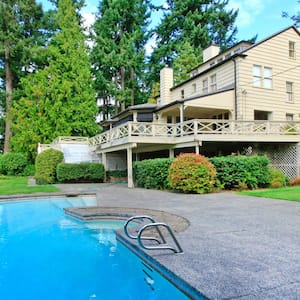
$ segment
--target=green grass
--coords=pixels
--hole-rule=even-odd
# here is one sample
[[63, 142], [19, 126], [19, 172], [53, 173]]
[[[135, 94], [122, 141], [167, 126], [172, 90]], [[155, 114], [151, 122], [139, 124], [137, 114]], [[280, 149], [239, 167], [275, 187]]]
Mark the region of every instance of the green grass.
[[28, 194], [40, 192], [55, 192], [59, 191], [59, 189], [52, 185], [44, 185], [32, 186], [28, 186], [28, 178], [26, 177], [3, 176], [0, 176], [0, 195], [5, 195], [24, 194]]
[[239, 194], [259, 197], [264, 197], [268, 198], [284, 200], [295, 201], [300, 202], [300, 186], [294, 186], [292, 187], [281, 188], [273, 189], [265, 189], [249, 191], [244, 191], [239, 193]]

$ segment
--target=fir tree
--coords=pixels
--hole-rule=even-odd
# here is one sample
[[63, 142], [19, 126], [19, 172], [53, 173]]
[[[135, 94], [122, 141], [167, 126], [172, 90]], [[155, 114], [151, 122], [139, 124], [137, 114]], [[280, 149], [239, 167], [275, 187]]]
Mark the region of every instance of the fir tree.
[[146, 28], [148, 23], [149, 14], [148, 9], [148, 0], [135, 0], [131, 1], [123, 0], [103, 0], [100, 4], [97, 19], [93, 28], [95, 33], [93, 37], [95, 45], [92, 51], [93, 72], [95, 77], [95, 85], [98, 97], [106, 101], [110, 99], [114, 99], [116, 104], [121, 103], [122, 109], [129, 105], [132, 105], [144, 101], [143, 88], [143, 80], [145, 65], [145, 51], [144, 47], [147, 40]]
[[49, 65], [42, 70], [34, 74], [28, 76], [22, 80], [23, 96], [14, 106], [12, 110], [13, 116], [13, 135], [11, 142], [13, 150], [20, 152], [26, 153], [33, 159], [36, 152], [37, 143], [49, 143], [58, 136], [90, 136], [97, 133], [98, 127], [95, 121], [97, 110], [88, 54], [84, 35], [74, 6], [71, 0], [59, 0], [58, 5], [57, 25], [59, 29], [48, 48], [49, 52]]
[[15, 91], [18, 86], [20, 79], [28, 72], [32, 72], [37, 68], [43, 57], [40, 50], [39, 46], [45, 42], [45, 23], [43, 17], [42, 5], [38, 5], [35, 0], [25, 0], [21, 1], [15, 0], [0, 1], [0, 84], [2, 92], [1, 105], [4, 109], [5, 121], [5, 133], [4, 152], [8, 152], [9, 148], [9, 139], [11, 135], [10, 109]]
[[218, 45], [222, 49], [233, 45], [236, 41], [235, 37], [237, 30], [234, 24], [237, 15], [237, 11], [231, 10], [227, 10], [228, 0], [167, 0], [167, 9], [164, 9], [164, 15], [161, 22], [154, 31], [156, 39], [157, 45], [152, 54], [150, 64], [150, 83], [158, 81], [159, 71], [166, 63], [172, 65], [174, 57], [179, 56], [179, 52], [185, 42], [188, 42], [193, 49], [194, 54], [200, 58], [204, 49], [213, 43]]

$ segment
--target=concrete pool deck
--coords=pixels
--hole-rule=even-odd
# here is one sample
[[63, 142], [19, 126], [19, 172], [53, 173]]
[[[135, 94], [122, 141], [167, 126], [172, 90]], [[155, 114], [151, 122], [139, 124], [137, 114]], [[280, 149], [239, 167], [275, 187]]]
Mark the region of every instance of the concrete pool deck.
[[157, 260], [194, 287], [210, 299], [300, 299], [300, 203], [237, 195], [229, 192], [203, 195], [191, 195], [179, 194], [161, 191], [140, 189], [129, 189], [124, 185], [58, 185], [62, 192], [85, 192], [96, 191], [98, 206], [112, 207], [142, 208], [160, 210], [182, 216], [190, 222], [190, 226], [184, 231], [176, 234], [185, 254], [156, 254], [154, 250], [150, 253]]
[[175, 234], [184, 250], [184, 254], [173, 254], [167, 251], [163, 254], [155, 251], [148, 252], [156, 260], [192, 286], [209, 299], [273, 299], [300, 299], [300, 203], [236, 195], [228, 192], [203, 195], [191, 195], [179, 194], [161, 191], [140, 189], [130, 189], [120, 184], [78, 184], [74, 185], [57, 185], [63, 194], [96, 194], [98, 206], [107, 207], [140, 208], [158, 210], [181, 216], [187, 219], [191, 225], [185, 230]]

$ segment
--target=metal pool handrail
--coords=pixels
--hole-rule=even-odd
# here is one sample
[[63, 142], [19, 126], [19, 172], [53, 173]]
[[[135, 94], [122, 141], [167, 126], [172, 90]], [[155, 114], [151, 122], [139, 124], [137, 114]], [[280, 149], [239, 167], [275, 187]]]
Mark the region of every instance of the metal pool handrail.
[[[179, 243], [169, 225], [161, 222], [156, 222], [153, 218], [149, 216], [142, 215], [140, 216], [134, 216], [128, 219], [124, 225], [124, 231], [127, 237], [133, 239], [137, 239], [139, 246], [147, 250], [164, 250], [164, 249], [173, 251], [175, 253], [182, 253], [183, 251]], [[128, 226], [131, 222], [137, 220], [147, 220], [151, 222], [143, 226], [138, 230], [138, 234], [134, 235], [130, 234], [128, 230]], [[170, 235], [176, 247], [169, 246], [160, 229], [161, 226], [166, 229]], [[150, 228], [155, 228], [161, 239], [161, 241], [152, 236], [143, 236], [143, 232]], [[150, 246], [143, 243], [144, 240], [151, 240], [157, 242], [159, 245]]]
[[[127, 236], [128, 237], [132, 239], [138, 239], [138, 235], [136, 235], [136, 236], [129, 233], [128, 229], [128, 225], [132, 222], [136, 220], [147, 220], [151, 222], [151, 223], [155, 223], [155, 221], [152, 217], [145, 215], [137, 215], [139, 216], [134, 216], [128, 219], [124, 225], [124, 231]], [[148, 237], [146, 236], [142, 238], [145, 240], [151, 240], [155, 241], [160, 244], [160, 241], [154, 237]], [[158, 227], [156, 229], [163, 243], [166, 243], [165, 239], [162, 234]]]

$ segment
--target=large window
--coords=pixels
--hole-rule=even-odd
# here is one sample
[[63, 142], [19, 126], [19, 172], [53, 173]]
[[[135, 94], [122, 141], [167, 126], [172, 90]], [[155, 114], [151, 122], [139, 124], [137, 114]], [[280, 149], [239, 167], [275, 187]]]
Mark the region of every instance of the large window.
[[210, 77], [210, 91], [213, 92], [217, 90], [217, 87], [216, 74], [212, 75]]
[[272, 87], [272, 70], [271, 68], [258, 65], [254, 65], [253, 68], [253, 86], [256, 87], [261, 87], [271, 89]]
[[202, 91], [204, 94], [208, 93], [208, 79], [207, 78], [203, 80], [202, 85]]
[[295, 42], [291, 41], [289, 41], [289, 58], [294, 58], [296, 57], [295, 48]]
[[294, 89], [293, 82], [286, 82], [286, 86], [287, 102], [292, 102], [290, 103], [294, 102]]

